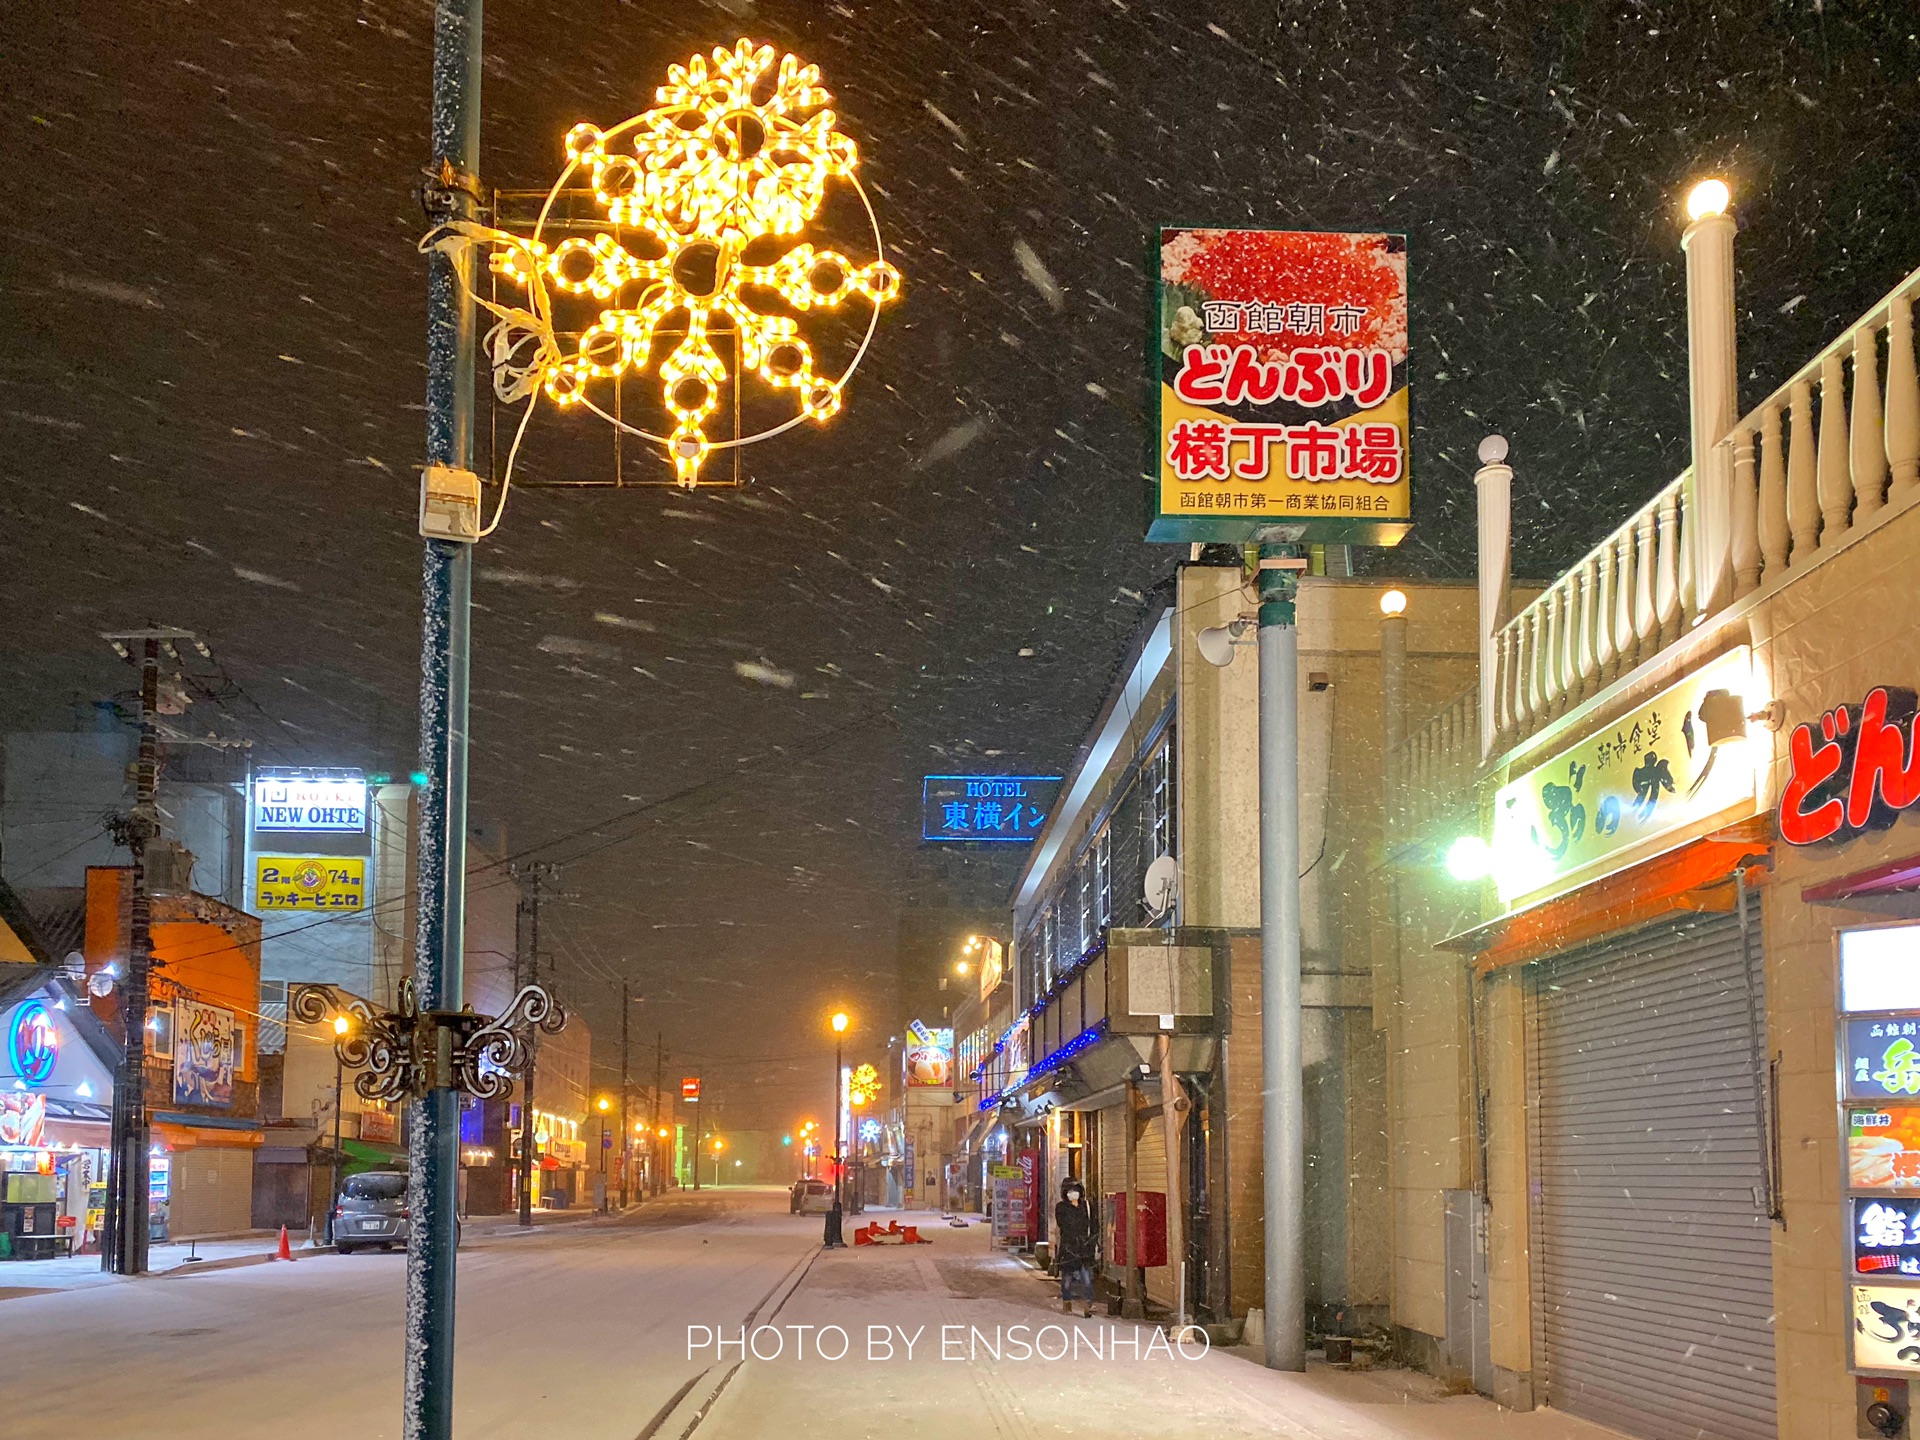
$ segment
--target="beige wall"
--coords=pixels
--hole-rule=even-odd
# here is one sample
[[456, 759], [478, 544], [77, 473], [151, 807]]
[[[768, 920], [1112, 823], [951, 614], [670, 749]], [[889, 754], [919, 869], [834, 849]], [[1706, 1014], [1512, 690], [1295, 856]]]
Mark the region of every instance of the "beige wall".
[[[1781, 1435], [1823, 1440], [1855, 1434], [1854, 1383], [1846, 1371], [1846, 1264], [1835, 1043], [1836, 928], [1895, 919], [1887, 913], [1808, 905], [1799, 899], [1802, 887], [1857, 872], [1920, 851], [1920, 812], [1910, 811], [1888, 830], [1803, 849], [1775, 844], [1772, 883], [1763, 896], [1770, 1043], [1780, 1067], [1779, 1121], [1785, 1224], [1774, 1231], [1777, 1364]], [[1754, 608], [1751, 631], [1758, 663], [1786, 708], [1785, 725], [1774, 736], [1764, 798], [1771, 811], [1785, 782], [1790, 729], [1836, 705], [1858, 703], [1874, 685], [1920, 686], [1920, 628], [1909, 602], [1920, 544], [1920, 512], [1908, 508]]]
[[[1496, 1384], [1497, 1399], [1526, 1408], [1531, 1406], [1532, 1334], [1530, 1214], [1528, 1175], [1528, 1090], [1526, 1074], [1525, 988], [1520, 970], [1512, 969], [1489, 976], [1479, 987], [1478, 1046], [1483, 1072], [1481, 1082], [1488, 1093], [1486, 1176], [1490, 1347], [1492, 1363], [1504, 1374]], [[1505, 1385], [1517, 1386], [1521, 1394], [1502, 1393]]]
[[1239, 569], [1186, 566], [1179, 571], [1172, 662], [1179, 688], [1176, 777], [1179, 788], [1179, 850], [1182, 875], [1180, 923], [1196, 927], [1255, 928], [1259, 925], [1258, 704], [1258, 665], [1252, 643], [1239, 648], [1230, 667], [1214, 667], [1200, 656], [1195, 638], [1201, 629], [1226, 624], [1250, 608]]
[[[1855, 1386], [1846, 1369], [1846, 1260], [1835, 1061], [1836, 928], [1890, 919], [1888, 912], [1806, 904], [1801, 889], [1920, 852], [1920, 812], [1909, 812], [1888, 830], [1801, 850], [1775, 842], [1762, 898], [1770, 1049], [1779, 1066], [1780, 1195], [1786, 1218], [1773, 1232], [1779, 1434], [1799, 1440], [1838, 1440], [1855, 1434]], [[1759, 813], [1770, 818], [1785, 779], [1791, 728], [1836, 705], [1858, 703], [1874, 684], [1920, 687], [1920, 625], [1904, 602], [1920, 547], [1920, 510], [1906, 509], [1766, 590], [1729, 607], [1668, 648], [1632, 681], [1528, 744], [1534, 755], [1593, 730], [1734, 645], [1752, 644], [1756, 667], [1754, 708], [1773, 697], [1785, 703], [1785, 723], [1777, 732], [1751, 731]], [[1475, 1165], [1464, 957], [1430, 949], [1433, 940], [1473, 922], [1430, 863], [1417, 878], [1401, 856], [1400, 925], [1375, 924], [1376, 992], [1390, 1040], [1395, 1322], [1434, 1337], [1444, 1335], [1441, 1189], [1471, 1183]], [[1512, 1399], [1524, 1403], [1533, 1362], [1524, 981], [1518, 967], [1485, 980], [1477, 1011], [1481, 1081], [1488, 1093], [1487, 1173], [1493, 1358]], [[1483, 782], [1487, 793], [1505, 777], [1504, 766]]]

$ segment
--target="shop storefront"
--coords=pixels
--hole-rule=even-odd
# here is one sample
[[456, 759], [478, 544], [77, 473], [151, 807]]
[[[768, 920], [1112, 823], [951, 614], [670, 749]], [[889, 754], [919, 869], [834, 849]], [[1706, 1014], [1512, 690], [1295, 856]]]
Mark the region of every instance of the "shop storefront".
[[111, 1043], [62, 978], [41, 984], [0, 1011], [0, 1197], [0, 1258], [33, 1259], [80, 1251], [97, 1242], [100, 1220], [95, 1195], [104, 1193], [113, 1080]]
[[[1770, 848], [1758, 801], [1767, 757], [1766, 730], [1747, 721], [1761, 686], [1748, 647], [1713, 655], [1624, 713], [1564, 729], [1507, 772], [1493, 796], [1493, 879], [1507, 913], [1455, 943], [1475, 954], [1469, 1074], [1482, 1076], [1483, 1192], [1500, 1254], [1450, 1254], [1448, 1263], [1504, 1275], [1505, 1290], [1476, 1281], [1448, 1331], [1487, 1334], [1489, 1292], [1533, 1312], [1528, 1383], [1535, 1401], [1636, 1437], [1700, 1434], [1722, 1440], [1773, 1440], [1777, 1426], [1774, 1237], [1778, 1199], [1771, 1144], [1766, 925], [1760, 895]], [[1517, 1348], [1507, 1331], [1501, 1361]]]

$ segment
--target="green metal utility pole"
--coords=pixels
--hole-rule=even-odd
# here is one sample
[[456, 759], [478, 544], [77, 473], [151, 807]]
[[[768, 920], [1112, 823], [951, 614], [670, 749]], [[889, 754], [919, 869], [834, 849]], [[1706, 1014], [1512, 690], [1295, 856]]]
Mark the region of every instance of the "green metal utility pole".
[[[420, 767], [427, 779], [420, 800], [417, 863], [419, 902], [415, 967], [421, 1010], [454, 1012], [462, 1006], [470, 610], [472, 545], [434, 537], [425, 541], [422, 578], [423, 622], [420, 703]], [[408, 1250], [402, 1440], [449, 1440], [452, 1435], [459, 1093], [454, 1085], [451, 1031], [440, 1029], [427, 1093], [412, 1105], [409, 1136], [413, 1221]], [[483, 0], [435, 0], [430, 164], [424, 197], [436, 223], [474, 217], [478, 187]], [[460, 269], [472, 262], [436, 248], [428, 253], [427, 464], [471, 471], [473, 457], [476, 332], [474, 306]]]

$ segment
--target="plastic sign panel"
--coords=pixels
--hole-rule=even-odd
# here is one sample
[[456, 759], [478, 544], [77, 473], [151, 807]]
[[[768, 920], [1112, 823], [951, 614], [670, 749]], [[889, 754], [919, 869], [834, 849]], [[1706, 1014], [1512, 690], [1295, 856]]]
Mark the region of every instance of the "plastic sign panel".
[[1851, 1288], [1852, 1342], [1853, 1369], [1866, 1372], [1920, 1373], [1920, 1290], [1899, 1286], [1872, 1286], [1856, 1285]]
[[1794, 728], [1789, 739], [1789, 775], [1782, 792], [1776, 821], [1781, 838], [1798, 847], [1847, 838], [1892, 824], [1900, 812], [1920, 802], [1920, 753], [1915, 747], [1916, 697], [1913, 690], [1877, 686], [1860, 704], [1838, 707]]
[[1044, 826], [1058, 792], [1061, 776], [930, 775], [923, 778], [923, 840], [934, 842], [1032, 842]]
[[1889, 1105], [1874, 1108], [1850, 1105], [1847, 1112], [1848, 1188], [1857, 1191], [1920, 1193], [1920, 1108]]
[[253, 785], [253, 822], [255, 830], [361, 833], [367, 829], [367, 782], [361, 777], [320, 777], [285, 774], [256, 775]]
[[904, 1062], [906, 1082], [909, 1087], [951, 1089], [953, 1080], [953, 1031], [949, 1028], [931, 1029], [916, 1019], [910, 1023]]
[[1004, 975], [1004, 948], [999, 940], [988, 938], [981, 948], [981, 956], [979, 962], [979, 988], [980, 998], [984, 1002], [1000, 984]]
[[29, 1086], [44, 1085], [52, 1076], [59, 1057], [59, 1036], [50, 1011], [40, 1000], [28, 1000], [15, 1007], [7, 1028], [7, 1053], [13, 1079]]
[[1842, 931], [1839, 936], [1842, 1010], [1848, 1013], [1910, 1011], [1920, 1017], [1920, 926], [1897, 925]]
[[1854, 1198], [1849, 1202], [1851, 1213], [1850, 1253], [1854, 1275], [1867, 1278], [1920, 1277], [1920, 1199]]
[[232, 1105], [234, 1074], [239, 1061], [234, 1011], [183, 998], [174, 1001], [173, 1072], [173, 1102], [226, 1109]]
[[1159, 233], [1155, 350], [1158, 416], [1150, 541], [1242, 543], [1269, 526], [1288, 525], [1295, 540], [1394, 544], [1410, 527], [1407, 254], [1405, 237], [1397, 234], [1163, 228]]
[[45, 1144], [46, 1099], [43, 1094], [0, 1090], [0, 1147], [39, 1148]]
[[684, 1101], [693, 1102], [698, 1102], [700, 1098], [701, 1082], [699, 1078], [689, 1077], [682, 1080], [682, 1097]]
[[1768, 757], [1748, 741], [1746, 717], [1756, 708], [1747, 700], [1752, 680], [1749, 649], [1741, 647], [1724, 654], [1602, 730], [1571, 745], [1546, 762], [1514, 777], [1497, 791], [1491, 848], [1492, 875], [1501, 900], [1508, 908], [1567, 890], [1589, 879], [1662, 852], [1706, 830], [1752, 813], [1756, 803], [1756, 767]]
[[1848, 1100], [1912, 1100], [1920, 1097], [1920, 1017], [1850, 1019], [1845, 1023], [1844, 1098]]
[[255, 908], [262, 911], [289, 910], [359, 911], [365, 906], [366, 859], [358, 857], [307, 857], [260, 855], [255, 857]]

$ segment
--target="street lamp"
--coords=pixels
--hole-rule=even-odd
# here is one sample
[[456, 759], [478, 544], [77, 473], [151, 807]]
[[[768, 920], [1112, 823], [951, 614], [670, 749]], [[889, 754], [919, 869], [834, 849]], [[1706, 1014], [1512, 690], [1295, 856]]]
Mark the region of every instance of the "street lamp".
[[842, 1227], [843, 1214], [842, 1175], [844, 1156], [842, 1128], [841, 1083], [844, 1037], [850, 1025], [850, 1018], [844, 1011], [836, 1011], [830, 1016], [829, 1025], [836, 1038], [831, 1100], [835, 1122], [833, 1159], [834, 1175], [833, 1201], [824, 1223], [823, 1245], [827, 1248], [843, 1248]]
[[713, 1137], [712, 1144], [713, 1155], [715, 1166], [715, 1185], [718, 1186], [721, 1182], [721, 1153], [725, 1148], [725, 1141], [719, 1137]]
[[336, 1207], [341, 1183], [343, 1082], [344, 1072], [343, 1058], [338, 1042], [349, 1034], [352, 1023], [345, 1014], [334, 1016], [332, 1028], [335, 1037], [336, 1081], [333, 1114], [333, 1132], [331, 1152], [331, 1190], [328, 1201], [326, 1233], [328, 1244], [333, 1242], [333, 1213]]
[[598, 1209], [602, 1214], [607, 1212], [607, 1170], [611, 1139], [607, 1126], [611, 1102], [607, 1097], [601, 1095], [596, 1102], [600, 1117], [599, 1128], [600, 1150], [600, 1191]]

